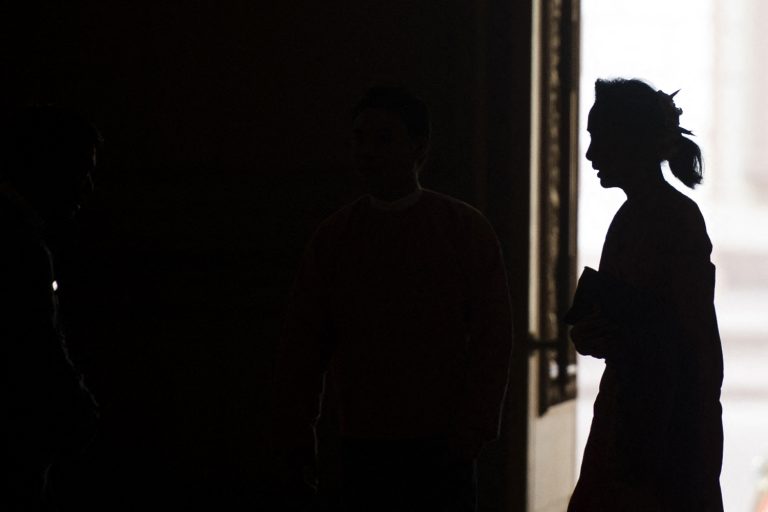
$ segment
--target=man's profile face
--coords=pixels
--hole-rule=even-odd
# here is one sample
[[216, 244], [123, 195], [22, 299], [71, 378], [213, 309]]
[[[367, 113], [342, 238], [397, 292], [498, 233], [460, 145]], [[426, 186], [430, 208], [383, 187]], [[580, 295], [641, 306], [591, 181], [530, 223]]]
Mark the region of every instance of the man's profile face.
[[96, 165], [95, 147], [91, 152], [78, 160], [67, 163], [70, 168], [66, 172], [56, 173], [41, 187], [37, 200], [40, 211], [49, 221], [56, 222], [69, 221], [77, 214], [83, 203], [87, 201], [94, 191], [94, 184], [92, 174]]
[[404, 123], [397, 114], [378, 108], [367, 108], [360, 112], [353, 124], [353, 153], [356, 169], [370, 186], [376, 188], [385, 188], [401, 182], [414, 173], [419, 149], [418, 145], [412, 140]]

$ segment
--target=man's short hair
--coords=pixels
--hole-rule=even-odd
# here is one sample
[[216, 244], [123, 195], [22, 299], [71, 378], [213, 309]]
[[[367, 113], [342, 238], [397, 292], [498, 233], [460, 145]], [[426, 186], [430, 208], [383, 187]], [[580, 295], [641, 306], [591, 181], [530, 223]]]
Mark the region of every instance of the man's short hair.
[[406, 127], [409, 134], [412, 138], [423, 138], [428, 142], [431, 134], [430, 115], [426, 103], [402, 86], [375, 86], [368, 89], [362, 98], [353, 109], [353, 117], [356, 118], [363, 111], [370, 108], [377, 109], [382, 109], [392, 113], [398, 115]]

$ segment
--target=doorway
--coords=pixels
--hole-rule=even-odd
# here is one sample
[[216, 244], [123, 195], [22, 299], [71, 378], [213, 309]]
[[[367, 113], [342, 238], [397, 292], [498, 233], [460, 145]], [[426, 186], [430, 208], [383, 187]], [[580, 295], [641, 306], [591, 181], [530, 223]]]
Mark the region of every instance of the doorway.
[[[725, 359], [725, 378], [722, 397], [725, 438], [724, 462], [721, 477], [725, 509], [732, 512], [755, 512], [760, 478], [768, 465], [768, 373], [763, 369], [768, 362], [768, 215], [768, 184], [768, 141], [766, 137], [768, 73], [763, 64], [768, 56], [768, 35], [760, 26], [768, 16], [768, 5], [762, 0], [678, 0], [672, 3], [667, 0], [581, 0], [582, 41], [581, 45], [580, 160], [578, 248], [579, 266], [598, 266], [602, 243], [610, 221], [624, 199], [622, 191], [601, 189], [588, 161], [583, 156], [590, 139], [586, 133], [586, 117], [594, 97], [594, 80], [613, 77], [640, 78], [669, 93], [681, 89], [675, 101], [684, 111], [680, 124], [694, 131], [704, 157], [704, 183], [691, 192], [667, 173], [669, 182], [697, 201], [705, 218], [714, 249], [712, 257], [717, 269], [716, 304]], [[592, 406], [604, 364], [599, 360], [579, 357], [577, 416], [577, 471], [591, 420]]]

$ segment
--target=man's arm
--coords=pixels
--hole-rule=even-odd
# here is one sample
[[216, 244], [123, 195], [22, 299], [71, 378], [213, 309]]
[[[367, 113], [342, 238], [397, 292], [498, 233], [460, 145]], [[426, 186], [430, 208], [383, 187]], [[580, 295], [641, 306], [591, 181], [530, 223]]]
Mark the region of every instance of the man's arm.
[[477, 456], [482, 445], [497, 438], [499, 434], [501, 412], [506, 391], [512, 345], [512, 311], [508, 288], [506, 272], [498, 240], [491, 226], [485, 219], [478, 215], [470, 226], [467, 252], [469, 288], [469, 333], [468, 370], [465, 391], [457, 408], [456, 435], [460, 450], [469, 456]]
[[323, 237], [318, 230], [305, 251], [294, 286], [277, 352], [274, 379], [274, 437], [275, 447], [289, 471], [314, 463], [315, 443], [314, 428], [320, 413], [325, 374], [332, 352], [328, 289], [329, 263]]

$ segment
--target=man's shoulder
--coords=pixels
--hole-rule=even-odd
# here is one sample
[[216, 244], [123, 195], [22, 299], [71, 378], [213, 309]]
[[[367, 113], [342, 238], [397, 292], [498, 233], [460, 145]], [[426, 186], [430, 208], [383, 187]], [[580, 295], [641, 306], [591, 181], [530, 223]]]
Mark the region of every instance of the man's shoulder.
[[322, 227], [330, 227], [347, 222], [351, 218], [364, 209], [368, 201], [367, 196], [363, 195], [340, 208], [333, 213], [324, 218], [320, 225]]
[[366, 207], [368, 200], [367, 196], [363, 195], [342, 207], [326, 217], [319, 223], [312, 238], [315, 243], [322, 239], [335, 238], [343, 234]]
[[459, 226], [470, 227], [476, 229], [481, 229], [493, 232], [492, 226], [484, 214], [477, 208], [461, 200], [445, 194], [431, 190], [424, 189], [425, 199], [431, 203], [433, 210], [441, 211], [447, 215], [452, 216]]
[[480, 210], [466, 202], [446, 194], [429, 189], [423, 189], [424, 198], [434, 206], [454, 211], [459, 215], [478, 218], [485, 218]]

